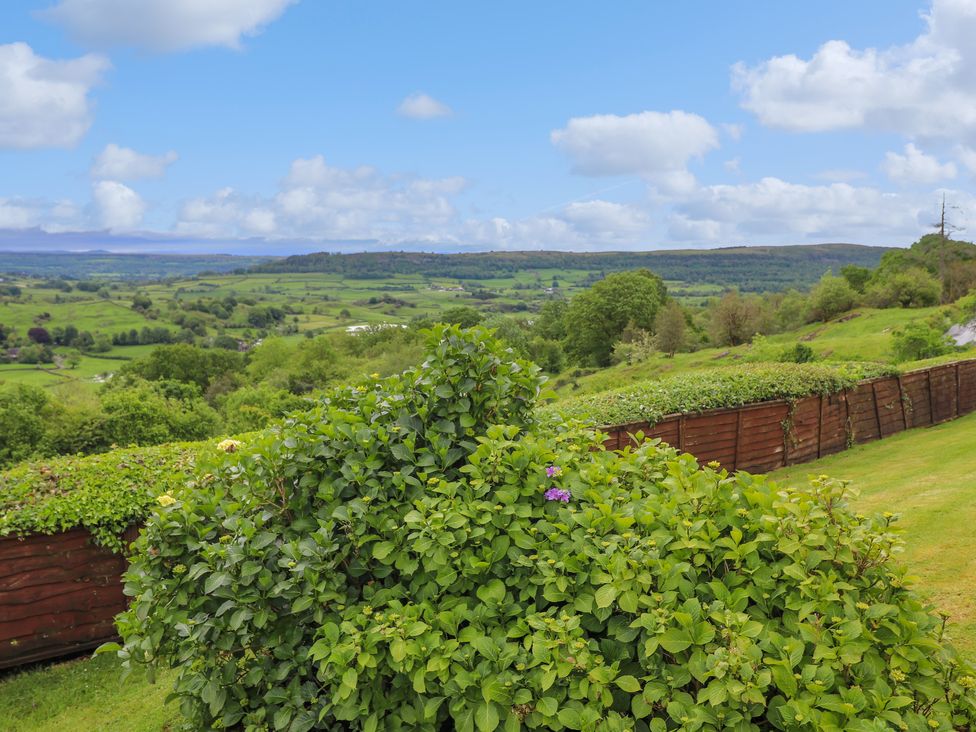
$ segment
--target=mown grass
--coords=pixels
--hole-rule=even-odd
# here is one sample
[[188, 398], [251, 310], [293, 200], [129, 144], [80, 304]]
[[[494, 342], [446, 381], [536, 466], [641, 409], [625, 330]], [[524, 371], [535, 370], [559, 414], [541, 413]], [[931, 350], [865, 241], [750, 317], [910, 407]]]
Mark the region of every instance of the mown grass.
[[901, 559], [917, 579], [916, 586], [938, 609], [950, 616], [950, 633], [956, 645], [971, 657], [976, 657], [976, 544], [973, 531], [976, 521], [976, 456], [973, 451], [976, 413], [960, 419], [929, 428], [910, 430], [878, 442], [869, 443], [818, 461], [782, 469], [770, 475], [784, 485], [801, 485], [812, 475], [824, 474], [849, 480], [860, 493], [853, 505], [864, 513], [891, 511], [899, 514], [906, 545]]
[[9, 732], [163, 732], [174, 727], [180, 716], [176, 703], [164, 703], [172, 684], [172, 672], [163, 674], [151, 685], [143, 675], [136, 673], [122, 681], [120, 661], [110, 654], [91, 659], [87, 657], [51, 665], [43, 665], [0, 677], [0, 731]]

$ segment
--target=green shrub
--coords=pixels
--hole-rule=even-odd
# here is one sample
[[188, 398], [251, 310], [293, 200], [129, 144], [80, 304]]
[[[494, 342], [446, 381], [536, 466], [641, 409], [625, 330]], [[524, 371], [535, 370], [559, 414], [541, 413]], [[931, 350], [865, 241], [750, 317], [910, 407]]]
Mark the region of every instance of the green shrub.
[[110, 453], [85, 457], [61, 457], [19, 465], [0, 474], [0, 536], [56, 533], [79, 527], [89, 529], [97, 543], [117, 551], [122, 550], [121, 535], [127, 528], [144, 520], [161, 492], [179, 492], [193, 473], [194, 459], [205, 445], [184, 443], [145, 448], [120, 449]]
[[892, 341], [894, 357], [898, 361], [913, 361], [932, 358], [950, 353], [956, 348], [945, 333], [943, 328], [934, 326], [924, 322], [914, 321], [906, 325], [900, 330], [894, 333]]
[[619, 455], [599, 450], [601, 435], [572, 426], [544, 427], [530, 420], [539, 382], [536, 369], [514, 361], [481, 331], [436, 330], [427, 362], [402, 376], [337, 391], [318, 408], [250, 439], [240, 450], [208, 465], [196, 491], [165, 497], [141, 538], [126, 584], [134, 604], [119, 620], [127, 663], [176, 665], [175, 691], [191, 729], [304, 730], [654, 730], [879, 730], [903, 725], [910, 730], [969, 728], [973, 716], [972, 673], [942, 641], [942, 628], [888, 561], [897, 544], [888, 519], [857, 518], [842, 505], [842, 486], [823, 479], [806, 491], [784, 492], [762, 478], [700, 469], [692, 458], [653, 442]]
[[816, 360], [816, 356], [812, 348], [808, 344], [798, 342], [792, 346], [787, 348], [782, 351], [778, 360], [782, 362], [803, 363], [809, 363]]
[[649, 381], [594, 395], [564, 401], [545, 409], [545, 413], [554, 418], [573, 418], [599, 425], [629, 424], [641, 421], [655, 423], [668, 414], [693, 413], [715, 408], [722, 408], [775, 399], [795, 399], [818, 394], [829, 394], [853, 388], [860, 379], [897, 373], [892, 367], [873, 363], [825, 364], [756, 364], [722, 367]]

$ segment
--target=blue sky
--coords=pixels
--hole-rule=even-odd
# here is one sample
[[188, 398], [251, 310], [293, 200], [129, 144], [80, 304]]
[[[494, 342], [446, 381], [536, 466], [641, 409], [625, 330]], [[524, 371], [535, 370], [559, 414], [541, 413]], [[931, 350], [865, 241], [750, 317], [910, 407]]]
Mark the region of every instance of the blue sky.
[[6, 0], [0, 13], [0, 230], [24, 231], [22, 248], [59, 247], [68, 231], [72, 247], [288, 252], [321, 248], [536, 249], [631, 249], [838, 241], [905, 246], [926, 230], [944, 191], [963, 226], [975, 202], [976, 131], [976, 0], [789, 3], [325, 2], [321, 0]]

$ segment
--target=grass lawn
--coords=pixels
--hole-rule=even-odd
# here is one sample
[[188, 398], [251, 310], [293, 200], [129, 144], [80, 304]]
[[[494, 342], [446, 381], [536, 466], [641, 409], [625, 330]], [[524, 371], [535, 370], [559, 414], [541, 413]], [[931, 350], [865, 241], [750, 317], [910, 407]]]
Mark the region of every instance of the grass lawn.
[[906, 544], [902, 558], [917, 581], [916, 588], [925, 594], [937, 608], [950, 615], [950, 630], [954, 643], [970, 657], [976, 657], [976, 533], [976, 454], [974, 450], [976, 431], [976, 413], [935, 427], [907, 431], [878, 442], [870, 443], [821, 460], [776, 471], [771, 476], [785, 485], [801, 485], [810, 475], [825, 474], [849, 480], [861, 492], [854, 505], [864, 513], [892, 511], [899, 514]]
[[164, 675], [151, 685], [143, 677], [134, 675], [122, 682], [119, 661], [112, 655], [103, 655], [94, 659], [82, 658], [0, 677], [0, 729], [6, 732], [106, 732], [118, 730], [128, 732], [165, 732], [180, 717], [176, 703], [164, 704], [165, 698], [171, 687], [170, 674]]

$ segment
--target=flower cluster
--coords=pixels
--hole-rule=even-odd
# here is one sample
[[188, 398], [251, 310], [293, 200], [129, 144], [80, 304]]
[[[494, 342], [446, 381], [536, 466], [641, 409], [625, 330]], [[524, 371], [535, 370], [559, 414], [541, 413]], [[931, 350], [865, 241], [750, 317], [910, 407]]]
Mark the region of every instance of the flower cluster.
[[[566, 503], [570, 501], [571, 496], [570, 491], [553, 486], [544, 492], [544, 498], [548, 501], [558, 501]], [[545, 473], [548, 478], [556, 478], [563, 474], [562, 468], [556, 465], [550, 465], [545, 468]]]
[[216, 448], [228, 453], [233, 453], [237, 451], [241, 445], [241, 442], [233, 439], [225, 439], [218, 444]]
[[157, 500], [160, 505], [164, 507], [170, 506], [176, 503], [176, 499], [175, 499], [170, 495], [165, 493], [157, 497]]
[[544, 497], [550, 501], [560, 501], [565, 503], [569, 502], [571, 495], [569, 491], [560, 488], [552, 487], [545, 492]]

